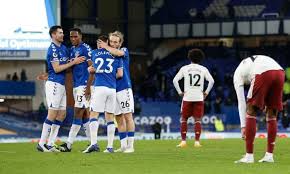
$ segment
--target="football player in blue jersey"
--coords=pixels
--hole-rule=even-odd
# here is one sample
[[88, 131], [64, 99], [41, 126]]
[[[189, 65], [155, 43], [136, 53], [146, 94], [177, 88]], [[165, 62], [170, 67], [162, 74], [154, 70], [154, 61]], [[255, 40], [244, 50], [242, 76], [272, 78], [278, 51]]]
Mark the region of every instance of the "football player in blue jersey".
[[[69, 61], [69, 56], [67, 48], [62, 44], [64, 35], [63, 30], [61, 26], [52, 26], [49, 31], [49, 33], [52, 39], [52, 43], [48, 49], [47, 55], [48, 73], [48, 79], [45, 85], [46, 97], [48, 109], [48, 114], [46, 119], [44, 122], [40, 140], [37, 147], [38, 151], [45, 152], [56, 152], [60, 151], [53, 146], [58, 133], [58, 131], [65, 117], [66, 113], [66, 92], [64, 84], [65, 84], [65, 70], [73, 66], [74, 65], [82, 63], [85, 59], [82, 57], [77, 57], [72, 60], [73, 61]], [[46, 143], [48, 137], [48, 143]]]
[[135, 124], [133, 119], [134, 107], [134, 101], [131, 82], [129, 64], [130, 62], [128, 49], [124, 47], [121, 48], [124, 38], [123, 33], [116, 31], [109, 34], [109, 45], [105, 42], [98, 40], [98, 44], [103, 48], [109, 51], [112, 55], [117, 56], [122, 58], [124, 66], [123, 71], [124, 72], [123, 77], [117, 80], [117, 85], [116, 89], [117, 93], [117, 103], [115, 113], [118, 126], [119, 135], [121, 143], [121, 148], [115, 151], [120, 152], [130, 153], [134, 152], [134, 140]]
[[107, 123], [107, 134], [108, 142], [106, 150], [103, 152], [110, 153], [114, 153], [113, 147], [113, 143], [115, 131], [114, 118], [114, 114], [116, 102], [116, 82], [117, 78], [121, 78], [123, 75], [123, 64], [122, 59], [116, 58], [105, 49], [98, 46], [98, 49], [92, 51], [92, 55], [93, 67], [89, 68], [90, 73], [94, 73], [95, 75], [93, 95], [92, 95], [90, 103], [90, 122], [91, 144], [87, 149], [82, 152], [85, 153], [90, 153], [96, 151], [100, 151], [99, 147], [97, 143], [97, 134], [99, 125], [98, 120], [99, 113], [105, 112], [105, 119]]
[[[74, 141], [82, 125], [85, 131], [87, 137], [90, 139], [89, 120], [89, 106], [90, 86], [86, 85], [92, 83], [92, 78], [89, 79], [89, 73], [87, 68], [92, 65], [91, 56], [91, 47], [87, 44], [82, 41], [82, 31], [78, 28], [72, 28], [70, 31], [70, 39], [72, 46], [70, 50], [70, 58], [72, 59], [75, 57], [85, 57], [85, 62], [72, 66], [73, 84], [73, 89], [74, 103], [75, 101], [74, 108], [74, 118], [69, 134], [69, 136], [66, 143], [63, 144], [59, 147], [62, 152], [70, 152]], [[88, 79], [91, 82], [88, 83]]]

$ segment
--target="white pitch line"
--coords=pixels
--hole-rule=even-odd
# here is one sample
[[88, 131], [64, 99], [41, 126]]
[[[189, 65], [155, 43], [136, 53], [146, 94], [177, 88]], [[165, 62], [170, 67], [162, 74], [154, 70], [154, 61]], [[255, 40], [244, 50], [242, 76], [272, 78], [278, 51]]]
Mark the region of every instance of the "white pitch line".
[[0, 151], [0, 153], [15, 153], [17, 152], [7, 151]]

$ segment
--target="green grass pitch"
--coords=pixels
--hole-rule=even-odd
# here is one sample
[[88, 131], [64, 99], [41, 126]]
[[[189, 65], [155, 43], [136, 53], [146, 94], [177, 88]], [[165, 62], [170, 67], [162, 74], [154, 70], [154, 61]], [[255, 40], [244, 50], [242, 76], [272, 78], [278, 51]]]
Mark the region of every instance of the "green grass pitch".
[[[182, 174], [192, 173], [197, 174], [285, 174], [290, 173], [290, 139], [276, 139], [275, 164], [257, 162], [264, 154], [266, 146], [266, 139], [256, 139], [255, 144], [255, 164], [234, 164], [234, 161], [240, 159], [244, 152], [244, 144], [243, 140], [237, 139], [215, 140], [201, 140], [203, 147], [194, 149], [192, 140], [188, 142], [188, 147], [183, 149], [175, 148], [179, 141], [175, 140], [140, 140], [135, 142], [135, 153], [131, 154], [124, 154], [120, 153], [108, 154], [102, 153], [82, 154], [81, 150], [85, 148], [88, 142], [75, 142], [72, 153], [41, 153], [36, 151], [36, 143], [0, 144], [0, 174], [62, 174], [66, 173], [71, 174], [135, 174], [143, 173], [150, 174], [152, 173], [161, 174], [179, 173]], [[100, 145], [102, 151], [107, 143], [101, 140]], [[116, 140], [115, 147], [119, 145]]]

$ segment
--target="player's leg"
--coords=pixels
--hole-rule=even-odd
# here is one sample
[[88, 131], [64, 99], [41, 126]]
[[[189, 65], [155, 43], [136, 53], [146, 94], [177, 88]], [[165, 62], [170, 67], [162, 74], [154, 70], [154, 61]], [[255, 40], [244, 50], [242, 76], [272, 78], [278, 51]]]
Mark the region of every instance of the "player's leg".
[[51, 127], [56, 117], [57, 113], [57, 111], [56, 110], [48, 109], [48, 115], [43, 124], [42, 132], [41, 133], [41, 137], [39, 141], [39, 143], [37, 147], [37, 150], [43, 152], [47, 152], [49, 151], [47, 145], [46, 147], [46, 142], [48, 138], [50, 133]]
[[90, 153], [94, 151], [100, 152], [98, 151], [100, 151], [99, 147], [97, 143], [98, 130], [99, 126], [98, 119], [99, 113], [101, 113], [105, 111], [105, 103], [107, 99], [107, 95], [108, 95], [104, 87], [94, 87], [94, 92], [91, 98], [90, 103], [90, 122], [89, 126], [90, 128], [91, 142], [90, 146], [82, 153]]
[[89, 123], [90, 113], [88, 108], [86, 108], [84, 113], [83, 116], [83, 120], [82, 118], [83, 124], [83, 128], [88, 139], [89, 141], [90, 139], [90, 129], [89, 125], [90, 121]]
[[113, 145], [114, 138], [115, 134], [115, 127], [116, 129], [114, 122], [114, 115], [115, 114], [106, 112], [105, 114], [105, 118], [107, 123], [107, 139], [108, 139], [107, 143], [107, 147], [105, 151], [103, 152], [108, 153], [112, 153], [114, 152]]
[[275, 144], [275, 141], [277, 133], [277, 120], [278, 110], [274, 109], [267, 108], [266, 111], [267, 130], [268, 137], [267, 138], [267, 150], [264, 157], [260, 160], [258, 161], [261, 162], [274, 162], [273, 155], [274, 148]]
[[177, 147], [181, 147], [182, 148], [187, 146], [186, 142], [187, 126], [187, 122], [188, 118], [183, 116], [182, 114], [181, 119], [181, 125], [180, 129], [181, 137], [181, 141], [177, 146]]
[[256, 133], [256, 119], [257, 113], [259, 109], [258, 107], [254, 106], [249, 103], [247, 105], [246, 125], [245, 129], [245, 133], [246, 151], [248, 153], [253, 154], [254, 145], [254, 141]]
[[98, 152], [100, 151], [99, 147], [97, 143], [98, 130], [99, 126], [98, 120], [99, 112], [91, 111], [90, 114], [90, 126], [89, 124], [91, 135], [91, 143], [89, 147], [87, 147], [87, 149], [82, 152], [84, 153], [90, 153], [95, 151]]
[[115, 130], [116, 128], [114, 122], [114, 114], [113, 114], [115, 110], [116, 102], [116, 90], [111, 89], [107, 88], [107, 91], [108, 95], [107, 99], [105, 103], [105, 117], [107, 124], [107, 134], [108, 142], [106, 150], [104, 152], [114, 153], [113, 144], [115, 134]]
[[[89, 100], [88, 102], [84, 94], [85, 92], [85, 86], [78, 86], [73, 89], [74, 99], [75, 103], [74, 108], [74, 118], [69, 134], [68, 141], [60, 146], [62, 151], [65, 152], [69, 152], [71, 151], [71, 147], [83, 123], [83, 118], [86, 113], [86, 108], [90, 107], [89, 106]], [[88, 121], [89, 119], [86, 120], [86, 124], [87, 128], [89, 126]]]
[[61, 86], [59, 85], [60, 86], [58, 90], [59, 90], [60, 101], [59, 102], [58, 112], [55, 120], [53, 124], [52, 125], [50, 135], [48, 141], [48, 146], [55, 146], [55, 144], [54, 144], [59, 131], [60, 127], [62, 124], [66, 116], [66, 93], [65, 88], [62, 84]]
[[201, 147], [200, 141], [201, 131], [202, 131], [201, 118], [196, 118], [196, 116], [194, 120], [194, 124], [195, 140], [194, 147]]
[[97, 144], [97, 134], [99, 126], [98, 119], [99, 113], [97, 112], [91, 111], [90, 116], [90, 124], [91, 140], [91, 145]]
[[253, 152], [254, 146], [254, 142], [256, 131], [256, 119], [257, 111], [259, 110], [258, 107], [254, 106], [249, 103], [247, 103], [246, 123], [245, 130], [245, 136], [246, 154], [239, 160], [234, 162], [237, 163], [254, 163], [254, 157]]
[[204, 114], [204, 102], [202, 101], [198, 102], [194, 102], [193, 105], [193, 111], [192, 115], [194, 116], [194, 126], [195, 138], [195, 142], [194, 147], [201, 147], [200, 140], [200, 138], [202, 130], [202, 126], [201, 121], [202, 117]]
[[127, 153], [131, 153], [134, 152], [134, 141], [135, 129], [135, 125], [133, 116], [134, 110], [134, 100], [133, 93], [131, 88], [127, 88], [129, 89], [126, 89], [123, 95], [127, 97], [125, 101], [125, 108], [123, 108], [123, 112], [122, 112], [124, 116], [126, 124], [126, 128], [128, 140], [128, 144], [127, 149], [123, 152]]
[[[126, 124], [125, 119], [123, 115], [124, 114], [118, 114], [120, 115], [116, 115], [116, 118], [115, 116], [117, 122], [118, 128], [118, 132], [120, 140], [121, 148], [118, 149], [114, 152], [121, 152], [125, 151], [125, 150], [127, 147], [127, 135]], [[115, 106], [118, 107], [118, 104]]]
[[71, 128], [70, 129], [68, 138], [66, 143], [60, 145], [60, 150], [63, 152], [70, 152], [72, 147], [72, 145], [81, 127], [82, 123], [82, 115], [83, 115], [85, 111], [84, 109], [75, 107], [74, 110], [74, 117]]
[[245, 131], [245, 133], [246, 155], [241, 159], [235, 162], [240, 163], [253, 163], [254, 161], [254, 157], [253, 153], [254, 149], [254, 141], [256, 133], [256, 120], [257, 112], [261, 109], [263, 109], [265, 105], [264, 103], [266, 94], [269, 88], [269, 81], [266, 80], [264, 75], [262, 74], [260, 75], [256, 75], [254, 79], [252, 81], [249, 89], [247, 99], [248, 97], [247, 103]]
[[56, 101], [56, 105], [58, 110], [56, 118], [54, 122], [51, 127], [51, 130], [50, 135], [48, 141], [48, 146], [53, 147], [55, 147], [55, 144], [54, 144], [59, 131], [59, 129], [63, 122], [66, 116], [66, 93], [65, 86], [57, 83], [55, 83], [56, 85], [53, 91], [55, 94]]
[[177, 147], [181, 147], [182, 148], [187, 146], [186, 142], [187, 128], [187, 122], [188, 118], [192, 115], [192, 102], [182, 101], [181, 112], [181, 125], [180, 129], [181, 137], [182, 141], [177, 146]]
[[46, 97], [47, 104], [48, 108], [48, 114], [46, 119], [43, 124], [43, 127], [40, 140], [38, 145], [37, 148], [39, 151], [44, 152], [49, 152], [47, 144], [46, 146], [46, 141], [47, 141], [51, 131], [51, 128], [56, 119], [57, 116], [60, 103], [60, 99], [59, 86], [57, 83], [52, 83], [54, 82], [47, 81], [45, 85]]
[[267, 109], [266, 110], [267, 130], [268, 135], [267, 142], [267, 150], [264, 157], [258, 162], [274, 162], [273, 155], [273, 154], [277, 132], [277, 121], [278, 111], [282, 110], [283, 108], [282, 99], [283, 95], [283, 91], [284, 79], [285, 76], [283, 71], [270, 71], [268, 72], [267, 72], [272, 79], [271, 78], [272, 83], [271, 87], [267, 95], [266, 100], [266, 105]]
[[[90, 142], [90, 129], [89, 125], [90, 121], [89, 123], [90, 115], [90, 100], [84, 96], [86, 99], [86, 105], [87, 105], [85, 109], [85, 111], [83, 115], [83, 128], [88, 139]], [[95, 88], [91, 86], [90, 88], [91, 90], [91, 96], [93, 93], [94, 89]], [[84, 92], [86, 88], [85, 86], [84, 90]]]
[[54, 147], [56, 148], [55, 142], [59, 131], [60, 127], [62, 124], [66, 116], [66, 110], [58, 110], [56, 118], [54, 122], [51, 127], [51, 131], [49, 137], [47, 146], [48, 145], [50, 147]]
[[133, 114], [131, 113], [125, 113], [124, 116], [126, 124], [127, 132], [128, 140], [128, 144], [127, 149], [123, 152], [127, 153], [131, 153], [134, 152], [134, 139], [135, 129], [135, 125], [133, 117]]
[[82, 118], [85, 111], [85, 109], [75, 107], [74, 110], [74, 119], [70, 130], [69, 135], [67, 142], [68, 148], [71, 149], [71, 145], [72, 145], [81, 127], [82, 123]]

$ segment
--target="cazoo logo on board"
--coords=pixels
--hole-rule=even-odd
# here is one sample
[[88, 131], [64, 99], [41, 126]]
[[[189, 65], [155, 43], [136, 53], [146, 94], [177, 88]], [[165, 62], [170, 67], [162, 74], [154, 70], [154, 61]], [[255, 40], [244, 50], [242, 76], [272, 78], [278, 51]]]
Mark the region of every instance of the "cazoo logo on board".
[[[177, 115], [173, 116], [134, 116], [134, 121], [137, 126], [140, 125], [145, 125], [149, 126], [154, 124], [157, 122], [161, 124], [161, 125], [163, 124], [168, 125], [177, 124], [179, 125], [181, 120], [180, 119], [180, 115]], [[216, 115], [206, 115], [202, 117], [202, 123], [205, 124], [214, 124], [214, 122], [217, 117]], [[102, 125], [106, 125], [106, 122], [104, 118], [103, 117], [99, 117], [98, 120], [99, 124]], [[188, 120], [188, 124], [194, 124], [194, 120], [191, 116]]]
[[138, 125], [152, 125], [157, 122], [161, 124], [165, 124], [168, 125], [172, 123], [172, 118], [169, 116], [135, 116], [134, 119], [135, 124]]
[[[135, 124], [138, 125], [152, 125], [157, 122], [161, 124], [163, 124], [170, 125], [171, 123], [178, 124], [179, 124], [181, 120], [180, 121], [180, 116], [135, 116], [134, 119]], [[205, 115], [204, 117], [203, 115], [202, 122], [204, 124], [214, 124], [214, 122], [217, 117], [218, 116], [212, 115]], [[194, 120], [191, 116], [188, 120], [188, 124], [194, 124]], [[179, 119], [174, 119], [174, 118], [178, 118]]]

